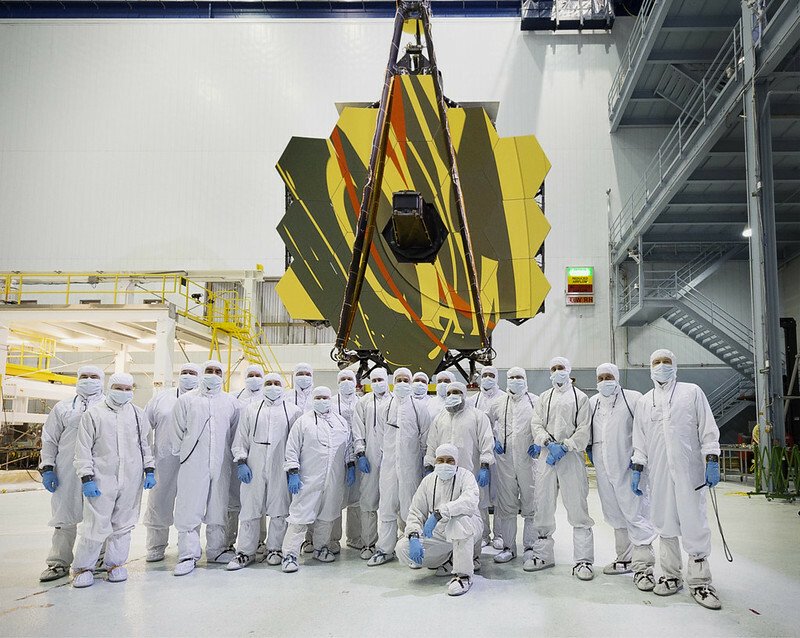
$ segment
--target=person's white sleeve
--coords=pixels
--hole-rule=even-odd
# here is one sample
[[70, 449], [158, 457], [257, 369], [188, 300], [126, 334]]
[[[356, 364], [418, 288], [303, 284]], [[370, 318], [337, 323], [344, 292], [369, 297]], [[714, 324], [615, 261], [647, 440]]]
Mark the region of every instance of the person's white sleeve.
[[364, 418], [365, 402], [361, 401], [358, 401], [354, 409], [351, 427], [353, 436], [353, 444], [355, 454], [360, 454], [365, 452], [366, 448]]
[[701, 452], [704, 458], [707, 454], [720, 455], [719, 434], [719, 429], [717, 425], [705, 393], [698, 387], [696, 387], [696, 406], [698, 425], [698, 435], [701, 447]]
[[302, 415], [303, 411], [293, 404], [289, 404], [290, 409], [288, 410], [289, 424], [289, 431], [293, 430], [294, 425], [299, 419]]
[[649, 415], [646, 408], [646, 402], [640, 399], [634, 412], [634, 419], [632, 437], [633, 452], [631, 460], [632, 464], [638, 464], [643, 466], [647, 466], [647, 442], [645, 429], [649, 426]]
[[183, 440], [186, 434], [188, 427], [188, 401], [180, 399], [176, 403], [173, 410], [173, 420], [170, 439], [171, 440], [172, 454], [179, 457]]
[[288, 437], [286, 446], [285, 455], [284, 471], [299, 469], [301, 463], [299, 463], [303, 440], [303, 434], [302, 419], [300, 419], [291, 430]]
[[533, 414], [531, 421], [531, 427], [534, 443], [543, 447], [552, 439], [545, 428], [545, 398], [543, 393], [535, 404]]
[[78, 427], [75, 451], [74, 465], [76, 472], [80, 478], [94, 475], [93, 450], [93, 446], [97, 435], [95, 422], [90, 412], [85, 412], [82, 417]]
[[480, 452], [480, 463], [491, 465], [495, 463], [494, 448], [494, 438], [488, 418], [484, 412], [477, 410], [478, 424], [478, 445]]
[[419, 426], [419, 443], [420, 455], [424, 457], [427, 451], [427, 443], [431, 425], [431, 418], [429, 412], [424, 405], [422, 408], [417, 408], [418, 412]]
[[[139, 433], [143, 464], [143, 469], [155, 469], [155, 461], [152, 449], [149, 439], [149, 429], [146, 423], [143, 423], [143, 425], [140, 429]], [[146, 421], [146, 418], [143, 410], [136, 406], [133, 406], [135, 412], [138, 416], [140, 423]]]
[[[237, 463], [241, 460], [247, 460], [249, 454], [249, 450], [251, 435], [255, 428], [255, 421], [258, 403], [253, 402], [244, 412], [239, 420], [233, 440], [231, 448], [234, 462]], [[251, 408], [256, 405], [255, 413]]]
[[407, 537], [414, 533], [422, 535], [424, 523], [430, 514], [428, 510], [430, 501], [429, 490], [430, 482], [423, 479], [416, 491], [413, 497], [409, 510], [405, 528], [405, 533]]
[[426, 452], [424, 458], [424, 465], [432, 467], [435, 465], [435, 452], [439, 444], [440, 438], [440, 431], [443, 411], [434, 420], [429, 429], [426, 445]]
[[230, 426], [231, 430], [235, 431], [239, 421], [241, 412], [246, 408], [242, 403], [235, 399], [234, 400], [234, 409], [231, 415]]
[[589, 401], [586, 395], [582, 393], [578, 395], [578, 408], [577, 421], [575, 430], [571, 436], [565, 439], [562, 443], [568, 450], [580, 452], [584, 451], [588, 445], [591, 432], [591, 417], [589, 409]]
[[489, 420], [493, 436], [496, 440], [501, 438], [500, 429], [503, 425], [502, 420], [501, 404], [504, 409], [506, 404], [505, 399], [502, 401], [495, 401], [491, 403], [487, 412], [487, 416]]
[[461, 486], [461, 493], [457, 498], [443, 505], [438, 508], [444, 518], [449, 518], [467, 515], [467, 516], [479, 514], [479, 487], [472, 473], [467, 471], [458, 473], [455, 480], [458, 480]]
[[61, 436], [64, 430], [64, 424], [62, 412], [57, 404], [50, 412], [47, 417], [43, 427], [41, 437], [42, 443], [39, 468], [46, 466], [55, 466], [56, 459]]
[[159, 395], [155, 394], [147, 403], [144, 409], [144, 418], [146, 435], [151, 443], [151, 446], [155, 438], [155, 431], [157, 426], [156, 407]]

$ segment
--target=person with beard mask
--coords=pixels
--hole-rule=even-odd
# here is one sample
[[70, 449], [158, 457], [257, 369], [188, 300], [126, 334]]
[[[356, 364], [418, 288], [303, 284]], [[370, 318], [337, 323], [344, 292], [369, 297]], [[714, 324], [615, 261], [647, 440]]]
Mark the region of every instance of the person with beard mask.
[[283, 558], [281, 549], [286, 532], [290, 500], [283, 467], [287, 440], [294, 423], [303, 414], [298, 407], [285, 401], [281, 376], [275, 373], [268, 373], [265, 378], [264, 397], [261, 401], [252, 401], [242, 411], [232, 446], [233, 457], [237, 468], [237, 481], [241, 486], [241, 512], [236, 557], [226, 565], [229, 571], [238, 570], [254, 562], [258, 551], [262, 518], [269, 515], [269, 531], [266, 537], [265, 558], [269, 565], [280, 565]]
[[473, 555], [480, 545], [483, 524], [478, 509], [478, 486], [472, 472], [458, 466], [460, 455], [458, 448], [451, 444], [442, 444], [436, 448], [434, 472], [426, 476], [415, 493], [409, 510], [404, 539], [398, 544], [398, 552], [402, 561], [415, 569], [426, 567], [437, 570], [437, 575], [454, 575], [448, 584], [448, 595], [455, 596], [464, 594], [471, 588], [474, 571]]
[[384, 431], [380, 480], [379, 527], [379, 537], [374, 555], [367, 562], [368, 567], [382, 565], [394, 558], [398, 531], [405, 523], [413, 496], [422, 478], [424, 453], [430, 425], [430, 413], [413, 399], [412, 374], [408, 368], [399, 368], [395, 371], [393, 395], [387, 403], [386, 425]]
[[520, 509], [524, 520], [523, 535], [524, 560], [532, 559], [532, 548], [537, 535], [533, 520], [534, 510], [534, 462], [529, 453], [533, 444], [531, 421], [534, 408], [538, 399], [537, 395], [528, 392], [527, 375], [522, 367], [512, 367], [507, 372], [507, 394], [492, 404], [488, 415], [493, 428], [494, 438], [496, 490], [495, 511], [494, 519], [497, 527], [495, 538], [505, 539], [500, 552], [493, 558], [496, 563], [505, 563], [516, 557], [517, 515]]
[[593, 579], [594, 548], [592, 527], [594, 523], [588, 512], [588, 479], [583, 454], [590, 438], [590, 416], [587, 396], [573, 385], [570, 377], [571, 365], [565, 357], [555, 357], [550, 363], [552, 387], [541, 394], [532, 416], [532, 426], [535, 445], [541, 448], [536, 465], [534, 523], [538, 535], [533, 548], [533, 556], [523, 564], [524, 571], [537, 571], [554, 566], [554, 542], [552, 536], [555, 530], [555, 510], [559, 491], [573, 530], [573, 546], [575, 565], [572, 571], [577, 578], [584, 581]]
[[355, 481], [355, 465], [352, 450], [352, 435], [346, 421], [331, 408], [331, 390], [321, 385], [312, 391], [312, 410], [302, 415], [296, 422], [290, 433], [286, 448], [284, 468], [287, 474], [288, 489], [293, 496], [287, 520], [288, 528], [282, 547], [283, 553], [282, 570], [287, 573], [295, 572], [299, 569], [298, 556], [308, 526], [313, 525], [314, 558], [322, 562], [334, 562], [335, 556], [328, 548], [333, 522], [340, 516], [346, 486], [352, 486]]
[[362, 548], [359, 556], [364, 560], [368, 560], [373, 556], [378, 537], [379, 479], [382, 460], [382, 449], [384, 433], [386, 425], [386, 405], [391, 396], [388, 390], [388, 376], [384, 368], [374, 368], [370, 374], [371, 391], [363, 396], [357, 403], [354, 409], [352, 427], [357, 465], [360, 474], [359, 501]]
[[598, 393], [589, 399], [589, 408], [591, 416], [591, 438], [587, 452], [596, 470], [597, 485], [604, 517], [615, 530], [616, 559], [602, 570], [604, 574], [611, 575], [634, 572], [634, 584], [642, 591], [651, 591], [654, 587], [653, 571], [654, 557], [652, 544], [656, 536], [649, 518], [649, 498], [637, 497], [630, 489], [632, 474], [631, 466], [633, 421], [637, 405], [642, 396], [639, 392], [623, 389], [619, 382], [619, 370], [615, 364], [605, 363], [596, 368]]
[[240, 404], [234, 396], [222, 390], [223, 370], [220, 361], [210, 360], [203, 365], [203, 374], [197, 389], [180, 396], [175, 407], [172, 443], [173, 454], [179, 455], [180, 464], [175, 512], [175, 526], [178, 531], [178, 544], [179, 560], [174, 571], [174, 576], [183, 576], [193, 571], [201, 555], [199, 530], [202, 523], [206, 523], [206, 561], [227, 564], [236, 557], [226, 543], [226, 524], [233, 460], [230, 446], [240, 418]]
[[[489, 420], [485, 413], [467, 403], [467, 390], [463, 383], [455, 381], [449, 384], [444, 408], [431, 423], [424, 462], [427, 473], [433, 471], [436, 448], [443, 443], [452, 443], [458, 448], [460, 466], [472, 472], [475, 476], [479, 487], [489, 486], [491, 465], [495, 463], [494, 452], [494, 440]], [[476, 555], [476, 564], [480, 564]]]
[[432, 422], [444, 408], [444, 403], [447, 395], [447, 391], [449, 384], [455, 381], [455, 377], [450, 371], [442, 371], [435, 375], [436, 383], [436, 395], [430, 397], [428, 404], [428, 409], [431, 416]]
[[[481, 513], [484, 523], [484, 531], [482, 539], [483, 546], [491, 543], [495, 549], [503, 550], [505, 545], [498, 526], [497, 517], [495, 516], [493, 529], [490, 522], [489, 511], [490, 505], [496, 506], [496, 466], [490, 467], [490, 482], [488, 486], [481, 488], [481, 501], [480, 505]], [[506, 392], [500, 389], [498, 383], [498, 369], [492, 366], [484, 366], [481, 371], [479, 394], [475, 396], [473, 405], [488, 415], [491, 405], [496, 401], [506, 396]], [[495, 538], [491, 538], [490, 531], [492, 531]]]
[[83, 519], [80, 525], [73, 566], [73, 587], [80, 588], [91, 586], [94, 580], [94, 569], [104, 542], [106, 546], [104, 560], [109, 582], [121, 582], [127, 580], [127, 570], [125, 566], [129, 556], [131, 533], [139, 517], [142, 493], [142, 489], [151, 489], [156, 485], [154, 460], [148, 439], [144, 412], [132, 403], [133, 379], [130, 374], [118, 373], [110, 376], [108, 393], [105, 400], [96, 402], [83, 414], [77, 435], [74, 464], [85, 497]]
[[313, 387], [313, 369], [308, 363], [299, 363], [294, 367], [293, 384], [293, 389], [286, 393], [285, 400], [294, 404], [304, 412], [312, 410], [311, 395]]
[[147, 529], [146, 552], [146, 562], [154, 562], [163, 561], [169, 538], [169, 528], [173, 524], [175, 503], [177, 491], [177, 478], [180, 465], [177, 457], [173, 455], [171, 441], [175, 406], [180, 396], [196, 388], [199, 382], [200, 366], [193, 363], [186, 363], [181, 366], [178, 381], [178, 387], [165, 390], [154, 396], [144, 409], [146, 420], [153, 432], [152, 446], [155, 459], [155, 467], [158, 482], [155, 488], [149, 493], [146, 510], [143, 522]]
[[91, 407], [104, 399], [103, 388], [104, 372], [96, 366], [88, 365], [79, 368], [75, 397], [58, 402], [48, 415], [41, 433], [42, 444], [39, 467], [42, 477], [42, 483], [46, 490], [51, 493], [51, 518], [49, 525], [54, 528], [50, 552], [46, 560], [47, 567], [40, 576], [40, 582], [48, 582], [67, 576], [73, 560], [73, 551], [77, 534], [77, 526], [83, 518], [83, 498], [80, 480], [74, 469], [75, 448], [79, 424], [84, 413]]
[[644, 497], [642, 472], [646, 472], [650, 488], [652, 523], [660, 538], [660, 564], [663, 574], [653, 590], [659, 596], [673, 595], [683, 588], [682, 563], [679, 537], [688, 556], [687, 581], [693, 599], [702, 606], [714, 610], [721, 608], [720, 600], [713, 586], [708, 561], [711, 550], [711, 540], [707, 517], [705, 493], [719, 483], [719, 430], [705, 394], [697, 385], [677, 381], [677, 365], [675, 355], [668, 350], [660, 349], [651, 354], [651, 376], [654, 388], [644, 395], [636, 408], [634, 422], [631, 488], [637, 496]]

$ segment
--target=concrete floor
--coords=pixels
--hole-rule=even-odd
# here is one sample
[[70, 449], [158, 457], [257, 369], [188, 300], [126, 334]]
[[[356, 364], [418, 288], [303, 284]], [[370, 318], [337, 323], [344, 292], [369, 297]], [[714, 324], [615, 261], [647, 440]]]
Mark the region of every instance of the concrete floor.
[[[637, 592], [629, 576], [597, 576], [593, 582], [580, 582], [571, 576], [571, 537], [563, 508], [559, 505], [556, 538], [556, 568], [539, 574], [524, 574], [520, 560], [497, 566], [486, 549], [482, 569], [470, 593], [460, 598], [446, 597], [445, 580], [394, 564], [368, 569], [354, 551], [345, 549], [336, 563], [324, 565], [305, 558], [298, 574], [282, 574], [279, 569], [262, 564], [231, 574], [218, 565], [207, 569], [204, 563], [192, 575], [178, 579], [171, 575], [176, 553], [172, 545], [165, 563], [149, 565], [144, 562], [144, 527], [135, 530], [127, 583], [114, 584], [98, 579], [89, 590], [75, 590], [64, 581], [44, 586], [37, 581], [50, 543], [48, 494], [42, 490], [0, 495], [0, 636], [135, 636], [242, 635], [301, 636], [434, 635], [529, 636], [543, 632], [547, 635], [650, 636], [800, 636], [800, 505], [746, 498], [739, 483], [723, 483], [718, 490], [722, 521], [736, 562], [725, 563], [717, 530], [713, 530], [714, 551], [710, 563], [723, 604], [722, 612], [705, 611], [683, 592], [667, 599]], [[613, 558], [613, 533], [603, 521], [595, 487], [590, 491], [590, 510], [596, 521], [595, 538], [598, 570]]]

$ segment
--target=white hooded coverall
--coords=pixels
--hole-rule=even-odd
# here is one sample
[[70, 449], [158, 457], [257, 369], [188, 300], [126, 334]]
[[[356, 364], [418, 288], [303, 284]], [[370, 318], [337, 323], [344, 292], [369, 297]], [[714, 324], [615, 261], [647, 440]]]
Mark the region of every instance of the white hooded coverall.
[[374, 547], [378, 539], [379, 480], [382, 463], [382, 450], [384, 433], [386, 425], [386, 406], [391, 396], [388, 392], [380, 397], [371, 391], [361, 398], [355, 406], [352, 424], [355, 454], [364, 454], [370, 465], [370, 472], [366, 474], [360, 472], [359, 501], [361, 524], [361, 539], [365, 547]]

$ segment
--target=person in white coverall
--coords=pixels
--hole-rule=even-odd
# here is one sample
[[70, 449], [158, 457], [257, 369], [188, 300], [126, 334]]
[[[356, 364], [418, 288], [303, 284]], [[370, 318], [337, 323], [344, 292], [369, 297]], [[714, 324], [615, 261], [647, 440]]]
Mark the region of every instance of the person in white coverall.
[[492, 426], [494, 437], [496, 494], [494, 519], [498, 528], [494, 537], [503, 540], [503, 546], [493, 561], [504, 564], [517, 556], [517, 514], [521, 510], [524, 521], [523, 536], [524, 560], [532, 559], [532, 548], [537, 535], [533, 520], [534, 512], [534, 490], [535, 464], [529, 453], [533, 444], [531, 421], [534, 408], [538, 399], [537, 395], [528, 392], [526, 371], [520, 367], [512, 367], [507, 372], [507, 394], [493, 402], [488, 414]]
[[638, 497], [630, 490], [631, 480], [632, 433], [635, 410], [642, 395], [637, 391], [623, 389], [619, 382], [619, 370], [615, 364], [605, 363], [596, 368], [598, 393], [589, 399], [591, 434], [590, 443], [587, 452], [596, 470], [597, 485], [604, 517], [614, 529], [615, 535], [616, 559], [602, 570], [604, 574], [610, 575], [634, 572], [634, 583], [641, 591], [651, 591], [654, 586], [653, 573], [654, 555], [652, 545], [656, 535], [649, 517], [649, 500], [647, 496]]
[[444, 402], [447, 395], [447, 389], [450, 383], [455, 382], [455, 377], [450, 371], [442, 371], [435, 375], [436, 385], [436, 394], [430, 397], [428, 404], [428, 408], [431, 415], [431, 420], [435, 419], [439, 412], [444, 409]]
[[265, 516], [269, 516], [269, 530], [266, 539], [266, 560], [269, 565], [279, 565], [282, 561], [281, 547], [286, 533], [290, 499], [283, 467], [287, 440], [294, 423], [303, 414], [298, 407], [285, 401], [282, 377], [275, 373], [270, 373], [265, 377], [264, 396], [260, 401], [252, 401], [242, 409], [232, 447], [232, 451], [237, 470], [237, 483], [241, 485], [241, 512], [236, 556], [227, 566], [227, 570], [237, 570], [254, 563], [259, 545], [261, 521]]
[[287, 392], [285, 400], [294, 404], [304, 412], [311, 410], [311, 395], [313, 388], [313, 369], [308, 363], [299, 363], [294, 367], [293, 382], [293, 389]]
[[550, 361], [552, 387], [541, 394], [532, 417], [534, 444], [541, 448], [536, 461], [534, 522], [538, 537], [534, 543], [532, 558], [524, 562], [524, 571], [536, 571], [554, 566], [554, 542], [552, 536], [556, 528], [555, 513], [558, 493], [567, 511], [569, 523], [573, 528], [574, 575], [581, 580], [593, 579], [594, 545], [592, 527], [595, 523], [588, 513], [588, 479], [583, 453], [589, 441], [590, 430], [589, 398], [574, 386], [570, 377], [571, 366], [567, 358], [557, 357]]
[[57, 403], [48, 415], [42, 430], [42, 444], [39, 467], [44, 488], [53, 494], [51, 498], [51, 518], [49, 523], [54, 529], [50, 552], [46, 560], [48, 566], [40, 576], [40, 582], [48, 582], [67, 576], [73, 560], [73, 550], [77, 534], [77, 526], [83, 518], [83, 499], [81, 482], [74, 469], [75, 448], [79, 424], [84, 413], [96, 403], [104, 399], [103, 389], [104, 373], [97, 367], [90, 365], [79, 367], [75, 396]]
[[380, 480], [379, 525], [379, 536], [374, 555], [367, 562], [368, 567], [380, 565], [394, 559], [399, 527], [403, 530], [411, 501], [423, 476], [423, 460], [430, 423], [430, 415], [426, 408], [412, 398], [413, 390], [411, 383], [412, 375], [408, 368], [398, 368], [395, 372], [393, 393], [386, 405], [387, 412], [383, 440]]
[[226, 524], [232, 467], [231, 445], [240, 415], [240, 405], [234, 396], [222, 390], [222, 364], [214, 359], [203, 364], [203, 374], [197, 389], [180, 396], [175, 407], [172, 444], [173, 454], [178, 455], [180, 464], [175, 512], [175, 526], [178, 531], [178, 546], [179, 560], [173, 573], [178, 577], [192, 572], [201, 555], [200, 525], [206, 523], [206, 561], [227, 564], [236, 556], [226, 543]]
[[173, 524], [178, 472], [180, 466], [178, 458], [172, 454], [171, 438], [174, 425], [174, 408], [179, 397], [197, 387], [201, 370], [199, 365], [192, 363], [186, 363], [181, 366], [178, 381], [178, 387], [164, 390], [153, 397], [145, 408], [146, 420], [153, 433], [152, 445], [158, 482], [155, 488], [148, 495], [147, 506], [143, 522], [147, 529], [146, 554], [146, 562], [163, 561], [169, 538], [169, 528]]
[[386, 405], [391, 396], [388, 390], [388, 378], [385, 368], [374, 368], [370, 374], [371, 391], [363, 396], [355, 406], [352, 424], [354, 450], [360, 479], [359, 490], [359, 503], [361, 526], [361, 538], [363, 545], [360, 556], [365, 561], [373, 556], [378, 537], [379, 479], [382, 460], [382, 449], [386, 418]]
[[298, 556], [308, 526], [313, 525], [314, 558], [322, 562], [334, 562], [335, 556], [328, 548], [333, 522], [340, 516], [346, 486], [355, 483], [355, 467], [350, 429], [344, 419], [332, 410], [330, 389], [321, 385], [312, 391], [312, 410], [303, 414], [296, 422], [290, 433], [286, 448], [284, 468], [287, 474], [288, 489], [293, 496], [287, 520], [288, 528], [282, 547], [283, 553], [282, 571], [289, 573], [298, 571]]
[[73, 586], [79, 588], [92, 586], [94, 578], [93, 570], [104, 542], [106, 546], [104, 560], [109, 582], [121, 582], [127, 579], [126, 563], [129, 556], [131, 533], [139, 517], [142, 493], [142, 489], [150, 489], [156, 485], [153, 454], [147, 437], [147, 425], [143, 411], [132, 403], [133, 379], [130, 374], [119, 373], [110, 376], [108, 393], [104, 400], [94, 403], [82, 416], [77, 436], [74, 464], [85, 497], [83, 519], [79, 526], [79, 536], [72, 568], [74, 577]]
[[[490, 469], [490, 485], [481, 488], [481, 513], [484, 523], [483, 544], [487, 545], [491, 542], [494, 548], [500, 550], [504, 549], [504, 543], [499, 531], [496, 516], [492, 528], [489, 515], [489, 507], [496, 505], [496, 468], [494, 464]], [[481, 371], [479, 392], [475, 395], [473, 405], [488, 415], [490, 407], [495, 400], [505, 397], [506, 393], [498, 387], [498, 369], [492, 366], [484, 366]], [[494, 532], [494, 539], [491, 538], [490, 531]]]
[[653, 592], [663, 596], [675, 594], [683, 588], [679, 537], [688, 556], [687, 581], [693, 599], [705, 608], [720, 609], [721, 603], [712, 584], [708, 560], [711, 550], [710, 532], [707, 520], [705, 493], [719, 482], [719, 431], [706, 396], [696, 384], [677, 382], [677, 363], [674, 354], [667, 350], [656, 350], [651, 356], [651, 376], [655, 387], [642, 397], [635, 412], [633, 436], [633, 467], [631, 487], [638, 496], [642, 496], [642, 471], [649, 480], [652, 522], [660, 538], [660, 565], [663, 573]]
[[425, 372], [417, 372], [413, 374], [412, 381], [412, 398], [416, 401], [418, 406], [423, 406], [427, 411], [430, 400], [428, 393], [429, 378]]
[[434, 472], [426, 476], [415, 493], [410, 506], [404, 539], [398, 543], [398, 552], [402, 561], [414, 569], [425, 567], [437, 570], [437, 575], [454, 575], [448, 584], [448, 594], [452, 596], [462, 595], [471, 588], [475, 565], [473, 558], [475, 552], [479, 551], [483, 524], [478, 508], [479, 495], [478, 486], [472, 472], [458, 466], [460, 455], [458, 448], [451, 444], [443, 444], [436, 448]]
[[[359, 399], [356, 393], [356, 375], [352, 370], [346, 369], [340, 371], [337, 376], [338, 394], [332, 398], [332, 409], [344, 419], [352, 431], [352, 424], [354, 411]], [[359, 491], [360, 485], [357, 472], [355, 484], [346, 488], [343, 506], [347, 508], [346, 524], [347, 544], [351, 548], [360, 550], [364, 547], [361, 538], [361, 527], [359, 503]], [[341, 548], [342, 528], [342, 517], [340, 516], [334, 523], [328, 549], [335, 554], [339, 553]]]

